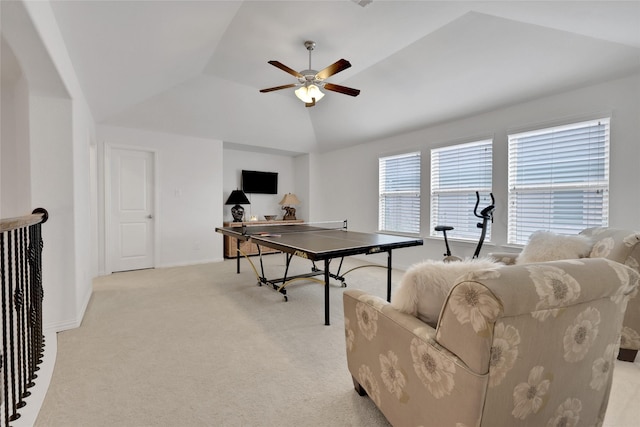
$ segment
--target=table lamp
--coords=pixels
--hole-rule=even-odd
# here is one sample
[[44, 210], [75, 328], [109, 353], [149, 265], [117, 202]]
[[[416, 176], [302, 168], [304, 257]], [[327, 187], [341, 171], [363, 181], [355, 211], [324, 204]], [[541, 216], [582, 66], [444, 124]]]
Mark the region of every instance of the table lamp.
[[242, 222], [244, 215], [244, 209], [240, 204], [250, 204], [250, 202], [247, 198], [245, 194], [242, 190], [233, 190], [229, 196], [225, 204], [228, 205], [236, 205], [231, 208], [231, 213], [234, 219], [234, 222]]
[[295, 205], [300, 204], [300, 202], [296, 195], [291, 193], [287, 193], [279, 203], [282, 207], [282, 209], [286, 212], [282, 220], [296, 220], [295, 212], [296, 214], [296, 209], [290, 205]]

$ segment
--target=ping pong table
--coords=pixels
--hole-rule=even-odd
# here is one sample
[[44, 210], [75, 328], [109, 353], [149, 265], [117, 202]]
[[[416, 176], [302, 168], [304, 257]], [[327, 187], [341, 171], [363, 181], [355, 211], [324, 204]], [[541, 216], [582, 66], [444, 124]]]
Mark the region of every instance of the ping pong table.
[[[240, 273], [240, 255], [244, 255], [251, 264], [257, 277], [259, 285], [268, 284], [283, 294], [286, 302], [287, 298], [286, 286], [293, 281], [302, 280], [314, 280], [324, 284], [325, 325], [330, 325], [330, 278], [339, 280], [344, 288], [346, 285], [344, 276], [351, 271], [367, 266], [357, 267], [341, 274], [344, 257], [363, 254], [387, 253], [387, 301], [391, 300], [392, 250], [424, 244], [422, 239], [376, 233], [355, 232], [347, 230], [347, 220], [337, 223], [303, 223], [264, 225], [252, 225], [246, 222], [240, 227], [220, 227], [215, 229], [218, 233], [235, 238], [237, 242], [237, 273]], [[285, 272], [283, 277], [270, 279], [265, 276], [262, 258], [261, 245], [278, 250], [286, 254]], [[288, 276], [289, 265], [294, 256], [313, 261], [310, 273]], [[260, 263], [260, 272], [240, 249], [240, 243], [247, 241], [257, 244]], [[330, 272], [331, 260], [341, 258], [338, 268], [334, 273]], [[317, 267], [316, 262], [324, 262], [323, 270]], [[315, 276], [324, 276], [323, 280], [313, 278]]]

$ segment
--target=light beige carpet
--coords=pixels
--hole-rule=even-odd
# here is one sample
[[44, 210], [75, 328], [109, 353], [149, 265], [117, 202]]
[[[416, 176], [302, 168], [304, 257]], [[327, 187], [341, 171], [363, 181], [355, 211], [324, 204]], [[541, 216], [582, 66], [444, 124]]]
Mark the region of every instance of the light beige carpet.
[[[243, 259], [243, 273], [235, 274], [235, 261], [185, 267], [117, 273], [94, 281], [94, 292], [81, 327], [58, 334], [58, 355], [51, 384], [36, 422], [36, 426], [336, 426], [389, 426], [387, 422], [370, 400], [355, 393], [346, 363], [343, 327], [342, 289], [336, 281], [331, 289], [331, 326], [324, 326], [323, 286], [313, 282], [298, 282], [290, 287], [288, 303], [272, 288], [257, 286], [254, 273]], [[382, 297], [386, 297], [386, 270], [381, 268], [358, 269], [347, 276], [348, 287], [364, 289]], [[266, 255], [268, 276], [279, 276], [283, 273], [284, 255]], [[307, 272], [311, 262], [296, 258], [293, 262], [294, 271]], [[360, 265], [360, 260], [344, 260], [348, 267]], [[398, 282], [402, 272], [394, 272], [394, 282]]]
[[[254, 274], [243, 260], [243, 273], [236, 275], [234, 260], [220, 263], [176, 268], [119, 273], [97, 279], [94, 284], [94, 293], [81, 327], [58, 334], [58, 353], [52, 381], [35, 425], [41, 427], [241, 426], [245, 427], [390, 426], [369, 398], [355, 394], [346, 364], [342, 307], [342, 290], [337, 283], [331, 289], [331, 326], [324, 326], [323, 288], [318, 283], [301, 283], [291, 286], [288, 303], [273, 289], [257, 286]], [[612, 391], [604, 427], [633, 427], [640, 417], [640, 364], [616, 361]], [[359, 288], [382, 297], [386, 297], [386, 269], [358, 269], [347, 276], [349, 288]], [[268, 276], [281, 275], [284, 262], [282, 254], [265, 256]], [[310, 262], [294, 258], [294, 270], [307, 272]], [[357, 260], [347, 259], [347, 268], [363, 264]], [[402, 272], [394, 271], [394, 283], [399, 282]]]

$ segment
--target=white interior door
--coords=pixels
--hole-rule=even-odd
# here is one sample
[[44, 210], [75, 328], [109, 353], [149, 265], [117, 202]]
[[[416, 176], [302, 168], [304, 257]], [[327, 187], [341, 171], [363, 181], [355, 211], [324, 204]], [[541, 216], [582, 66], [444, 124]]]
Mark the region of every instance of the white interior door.
[[152, 152], [122, 149], [113, 149], [111, 153], [111, 222], [110, 233], [112, 253], [112, 271], [123, 271], [150, 268], [154, 267], [154, 165], [154, 157]]

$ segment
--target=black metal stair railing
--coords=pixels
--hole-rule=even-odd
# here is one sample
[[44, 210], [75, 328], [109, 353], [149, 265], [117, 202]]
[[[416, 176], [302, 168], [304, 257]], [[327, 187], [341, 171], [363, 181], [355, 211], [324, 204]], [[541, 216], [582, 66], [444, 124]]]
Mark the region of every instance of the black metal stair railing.
[[43, 298], [42, 275], [42, 252], [43, 244], [40, 225], [49, 218], [46, 209], [38, 208], [32, 214], [21, 217], [0, 220], [0, 271], [2, 328], [0, 362], [0, 427], [8, 426], [20, 416], [19, 409], [27, 405], [25, 400], [31, 393], [27, 390], [34, 386], [38, 370], [44, 354], [44, 339], [42, 325], [42, 302]]

